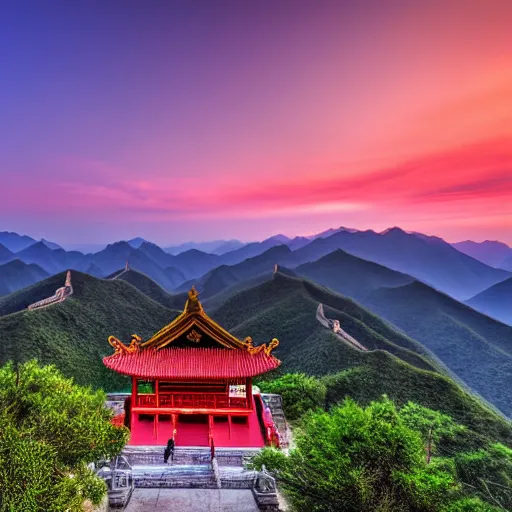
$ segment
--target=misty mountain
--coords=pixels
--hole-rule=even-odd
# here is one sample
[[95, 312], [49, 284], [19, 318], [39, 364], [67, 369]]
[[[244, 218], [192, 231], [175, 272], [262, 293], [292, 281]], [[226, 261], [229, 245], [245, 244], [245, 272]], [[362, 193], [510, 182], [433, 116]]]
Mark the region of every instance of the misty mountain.
[[127, 261], [131, 269], [135, 269], [145, 274], [155, 281], [161, 286], [168, 290], [172, 289], [173, 284], [167, 275], [164, 269], [152, 260], [143, 250], [133, 248], [126, 242], [117, 242], [107, 246], [104, 250], [90, 256], [90, 264], [94, 264], [97, 268], [101, 269], [102, 275], [106, 276], [111, 274], [124, 267]]
[[23, 288], [29, 286], [46, 278], [49, 274], [40, 267], [34, 264], [26, 264], [18, 259], [16, 259], [0, 266], [0, 296], [4, 296]]
[[81, 253], [74, 251], [68, 252], [60, 248], [56, 249], [52, 249], [43, 241], [35, 243], [16, 253], [16, 257], [25, 263], [30, 264], [36, 264], [50, 274], [55, 274], [69, 268], [77, 268], [83, 263], [85, 256]]
[[[222, 255], [224, 254], [240, 248], [246, 244], [238, 240], [234, 239], [228, 241], [224, 241], [217, 247], [211, 251], [213, 254]], [[205, 250], [206, 253], [210, 251]], [[201, 247], [195, 247], [199, 249]]]
[[278, 236], [266, 239], [261, 242], [255, 242], [249, 243], [238, 249], [225, 254], [220, 257], [221, 264], [230, 265], [235, 265], [242, 262], [247, 259], [255, 257], [276, 246], [283, 245], [283, 240], [286, 239], [287, 241], [291, 240], [283, 235], [276, 235]]
[[[274, 354], [282, 361], [282, 372], [302, 372], [319, 376], [330, 374], [328, 386], [339, 381], [337, 401], [349, 394], [366, 403], [386, 394], [399, 403], [405, 403], [410, 400], [446, 413], [467, 425], [477, 424], [480, 431], [496, 428], [488, 420], [492, 417], [501, 424], [502, 420], [496, 413], [489, 411], [481, 401], [465, 392], [451, 380], [424, 347], [357, 303], [306, 280], [286, 276], [278, 272], [272, 279], [236, 294], [211, 313], [213, 318], [240, 338], [251, 335], [256, 343], [276, 337], [281, 341]], [[316, 317], [319, 302], [323, 304], [328, 318], [340, 320], [341, 327], [369, 349], [365, 352], [354, 348], [319, 323]]]
[[19, 235], [18, 233], [5, 231], [0, 233], [0, 244], [11, 251], [11, 252], [15, 253], [37, 242], [36, 240], [26, 235]]
[[507, 258], [506, 258], [502, 264], [501, 263], [500, 268], [510, 272], [512, 272], [512, 256]]
[[44, 239], [43, 237], [40, 241], [44, 244], [49, 248], [53, 250], [57, 250], [62, 249], [62, 247], [55, 243]]
[[[85, 266], [86, 269], [85, 273], [97, 278], [104, 277], [104, 274], [101, 268], [99, 268], [96, 264], [92, 263], [91, 263], [87, 266]], [[80, 265], [80, 267], [84, 267], [84, 265]]]
[[189, 278], [200, 276], [217, 266], [221, 264], [221, 258], [223, 257], [213, 254], [205, 253], [196, 249], [191, 249], [174, 256], [172, 265], [182, 271], [185, 276]]
[[305, 246], [310, 243], [311, 240], [305, 237], [299, 236], [296, 237], [286, 242], [286, 245], [293, 251], [301, 248]]
[[342, 226], [338, 228], [330, 228], [326, 230], [316, 234], [306, 237], [310, 240], [314, 240], [318, 238], [326, 238], [340, 232], [345, 231], [353, 233], [358, 232], [358, 229], [348, 228]]
[[181, 284], [176, 291], [179, 292], [187, 292], [193, 285], [201, 292], [201, 300], [204, 300], [215, 295], [239, 282], [239, 280], [231, 270], [230, 266], [222, 265], [213, 269], [198, 279], [192, 279]]
[[127, 241], [128, 244], [132, 247], [137, 249], [140, 248], [141, 245], [145, 243], [149, 243], [147, 241], [140, 237], [136, 237]]
[[181, 309], [187, 299], [186, 293], [176, 295], [172, 295], [168, 293], [154, 281], [144, 274], [132, 269], [125, 270], [123, 269], [108, 277], [112, 280], [122, 280], [132, 285], [145, 295], [149, 297], [165, 307], [172, 309]]
[[0, 264], [10, 261], [15, 258], [14, 253], [7, 248], [1, 244], [0, 245]]
[[357, 299], [365, 297], [369, 292], [378, 288], [400, 286], [412, 282], [415, 278], [390, 269], [384, 266], [353, 256], [339, 249], [338, 249], [314, 262], [301, 265], [294, 269], [297, 274], [304, 276], [339, 293]]
[[490, 267], [460, 252], [439, 238], [409, 234], [398, 228], [392, 228], [380, 234], [373, 231], [357, 232], [341, 231], [327, 238], [317, 238], [305, 247], [293, 252], [293, 257], [290, 262], [297, 266], [303, 263], [315, 261], [337, 249], [341, 249], [360, 258], [378, 263], [392, 269], [415, 277], [459, 299], [464, 300], [498, 282], [505, 280], [510, 274], [501, 270]]
[[106, 244], [100, 244], [78, 243], [72, 243], [70, 244], [63, 244], [63, 249], [70, 251], [76, 251], [80, 252], [84, 254], [90, 254], [98, 252], [106, 248]]
[[452, 244], [456, 249], [492, 267], [500, 268], [507, 258], [512, 256], [512, 249], [504, 243], [497, 241], [492, 241], [476, 242], [468, 240]]
[[257, 256], [245, 260], [235, 265], [228, 266], [224, 265], [217, 267], [199, 278], [188, 281], [181, 286], [177, 291], [185, 291], [193, 285], [200, 291], [203, 299], [209, 298], [218, 293], [222, 292], [240, 282], [252, 279], [262, 274], [266, 274], [267, 278], [271, 276], [275, 263], [284, 260], [291, 252], [289, 248], [285, 245], [279, 245], [272, 248]]
[[164, 271], [169, 281], [171, 289], [173, 290], [177, 288], [186, 281], [186, 277], [183, 272], [178, 269], [174, 267], [168, 267], [164, 269]]
[[142, 252], [146, 254], [152, 260], [158, 265], [162, 268], [170, 267], [173, 263], [174, 259], [172, 255], [169, 254], [162, 249], [158, 245], [148, 242], [144, 242], [137, 248]]
[[165, 252], [174, 255], [193, 249], [212, 254], [220, 255], [242, 247], [244, 243], [234, 239], [230, 240], [217, 240], [206, 242], [187, 242], [179, 245], [171, 246], [164, 248]]
[[505, 323], [512, 325], [512, 277], [485, 290], [466, 302], [470, 306], [485, 314]]
[[380, 316], [388, 320], [429, 349], [450, 369], [479, 394], [500, 408], [506, 414], [512, 417], [512, 328], [489, 317], [418, 281], [392, 288], [381, 288], [366, 295], [362, 303]]

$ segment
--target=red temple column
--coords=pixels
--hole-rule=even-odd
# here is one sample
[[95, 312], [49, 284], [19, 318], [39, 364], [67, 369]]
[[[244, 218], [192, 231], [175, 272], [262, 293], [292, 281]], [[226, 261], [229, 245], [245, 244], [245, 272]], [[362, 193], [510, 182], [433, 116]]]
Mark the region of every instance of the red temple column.
[[252, 379], [247, 377], [246, 382], [246, 394], [247, 404], [248, 408], [252, 409], [253, 408], [252, 391]]
[[213, 438], [213, 416], [210, 414], [208, 414], [208, 418], [209, 436], [210, 443]]
[[133, 412], [133, 410], [137, 405], [137, 379], [134, 375], [132, 378], [132, 387], [131, 408], [131, 419], [130, 423], [132, 431], [135, 424], [135, 414], [137, 414]]

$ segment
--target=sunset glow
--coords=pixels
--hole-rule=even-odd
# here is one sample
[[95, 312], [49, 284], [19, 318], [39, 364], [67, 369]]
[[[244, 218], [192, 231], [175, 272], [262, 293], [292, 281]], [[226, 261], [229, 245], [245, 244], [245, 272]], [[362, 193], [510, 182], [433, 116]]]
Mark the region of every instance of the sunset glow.
[[80, 241], [105, 242], [138, 235], [162, 243], [224, 238], [256, 239], [282, 232], [292, 237], [341, 225], [378, 231], [394, 225], [445, 237], [448, 241], [498, 239], [512, 244], [512, 4], [509, 0], [455, 0], [447, 1], [365, 0], [361, 2], [326, 1], [312, 2], [159, 2], [142, 10], [139, 3], [63, 2], [53, 11], [36, 2], [29, 10], [12, 1], [0, 23], [0, 53], [3, 77], [0, 83], [0, 217], [4, 228], [66, 244]]

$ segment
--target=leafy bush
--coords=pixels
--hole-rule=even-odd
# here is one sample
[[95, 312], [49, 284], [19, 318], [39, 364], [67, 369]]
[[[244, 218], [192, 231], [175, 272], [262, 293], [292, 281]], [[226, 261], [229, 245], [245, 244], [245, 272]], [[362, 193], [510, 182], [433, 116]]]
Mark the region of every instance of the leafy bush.
[[87, 464], [99, 459], [113, 457], [123, 448], [128, 436], [127, 429], [114, 427], [110, 422], [111, 412], [104, 407], [105, 394], [75, 385], [71, 379], [65, 379], [54, 366], [39, 367], [34, 360], [16, 367], [10, 363], [0, 369], [0, 511], [81, 511], [83, 502], [87, 499], [97, 505], [106, 491], [105, 485], [87, 468]]
[[289, 420], [296, 420], [303, 416], [307, 411], [325, 407], [326, 388], [324, 384], [316, 378], [307, 376], [304, 374], [287, 374], [272, 381], [262, 381], [257, 384], [263, 392], [280, 394], [282, 396], [284, 412]]
[[475, 494], [482, 499], [506, 510], [512, 510], [512, 450], [501, 444], [497, 443], [476, 452], [457, 454], [454, 460], [458, 477], [465, 487], [468, 493]]
[[286, 465], [286, 455], [280, 450], [273, 447], [264, 447], [258, 454], [253, 457], [247, 465], [248, 470], [249, 469], [261, 471], [264, 465], [267, 471], [274, 474], [278, 473]]
[[409, 511], [422, 512], [437, 511], [452, 500], [452, 495], [457, 489], [452, 467], [434, 464], [427, 465], [421, 435], [404, 424], [394, 404], [387, 398], [363, 408], [349, 399], [329, 412], [310, 412], [304, 418], [301, 431], [296, 438], [296, 449], [291, 451], [289, 457], [279, 457], [271, 450], [264, 450], [252, 463], [256, 466], [265, 465], [282, 485], [293, 506], [302, 512], [332, 512], [342, 510], [347, 512], [382, 511], [405, 512]]
[[502, 512], [504, 509], [492, 506], [487, 503], [482, 501], [478, 498], [464, 498], [453, 502], [443, 508], [441, 512]]

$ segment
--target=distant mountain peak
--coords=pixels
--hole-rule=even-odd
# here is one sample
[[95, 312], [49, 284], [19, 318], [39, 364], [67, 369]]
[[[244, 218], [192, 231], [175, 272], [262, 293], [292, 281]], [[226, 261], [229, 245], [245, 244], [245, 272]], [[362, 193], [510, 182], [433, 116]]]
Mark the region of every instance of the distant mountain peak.
[[146, 240], [140, 237], [136, 237], [127, 241], [128, 244], [132, 247], [137, 249], [140, 248], [141, 245], [145, 243], [149, 243]]
[[53, 242], [51, 242], [43, 238], [39, 241], [42, 243], [47, 247], [52, 250], [62, 249], [59, 245]]
[[330, 228], [326, 230], [316, 234], [305, 237], [310, 240], [314, 240], [320, 238], [326, 238], [338, 233], [343, 232], [356, 233], [360, 231], [358, 230], [353, 228], [349, 228], [344, 226], [341, 226], [337, 228]]
[[454, 243], [451, 245], [459, 251], [476, 259], [488, 265], [499, 268], [508, 268], [506, 264], [507, 260], [512, 257], [512, 248], [500, 241], [485, 240], [484, 242], [477, 242], [470, 240]]
[[264, 242], [275, 241], [279, 242], [283, 244], [286, 244], [291, 241], [291, 239], [285, 235], [281, 234], [277, 234], [266, 239]]
[[381, 235], [394, 234], [408, 234], [401, 228], [397, 226], [392, 226], [394, 227], [390, 227], [379, 233], [377, 233]]

